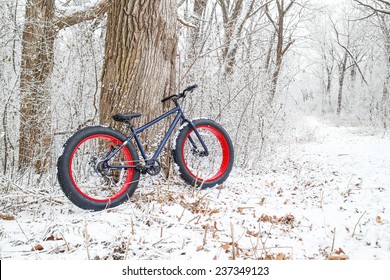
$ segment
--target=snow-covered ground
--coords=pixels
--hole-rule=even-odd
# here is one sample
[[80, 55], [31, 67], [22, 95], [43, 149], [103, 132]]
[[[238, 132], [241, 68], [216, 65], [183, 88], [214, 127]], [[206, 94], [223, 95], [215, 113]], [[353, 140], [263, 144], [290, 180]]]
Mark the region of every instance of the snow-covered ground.
[[[223, 186], [203, 191], [196, 190], [182, 184], [180, 180], [168, 182], [158, 177], [144, 180], [130, 202], [113, 209], [96, 213], [86, 212], [75, 207], [61, 194], [57, 185], [46, 192], [21, 186], [19, 191], [13, 191], [0, 198], [0, 259], [162, 259], [166, 260], [261, 259], [316, 259], [323, 260], [328, 258], [362, 260], [390, 259], [390, 138], [361, 128], [339, 127], [308, 117], [301, 120], [289, 145], [283, 146], [261, 170], [244, 171], [236, 168], [229, 179]], [[2, 184], [9, 184], [4, 178]]]

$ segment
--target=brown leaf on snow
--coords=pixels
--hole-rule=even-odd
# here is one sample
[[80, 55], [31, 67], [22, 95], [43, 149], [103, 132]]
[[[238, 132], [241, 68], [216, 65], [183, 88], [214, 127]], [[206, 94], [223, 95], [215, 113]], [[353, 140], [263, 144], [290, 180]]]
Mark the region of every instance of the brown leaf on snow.
[[197, 251], [205, 250], [204, 249], [204, 247], [202, 246], [198, 246], [196, 250]]
[[262, 207], [263, 206], [265, 201], [265, 197], [264, 197], [260, 199], [259, 203]]
[[15, 220], [15, 217], [11, 215], [8, 215], [0, 214], [0, 219], [7, 220]]
[[246, 234], [247, 234], [254, 237], [258, 237], [260, 233], [261, 232], [256, 232], [248, 230], [247, 230]]
[[44, 249], [42, 245], [40, 244], [38, 244], [34, 246], [31, 251], [40, 251]]
[[213, 209], [215, 210], [211, 210], [209, 213], [209, 215], [220, 213], [220, 210], [218, 209]]
[[221, 247], [224, 251], [225, 249], [225, 252], [229, 250], [231, 246], [232, 245], [228, 242], [229, 243], [225, 243], [221, 245]]
[[340, 248], [334, 252], [336, 253], [334, 254], [340, 255], [341, 254], [345, 254], [345, 252]]
[[382, 224], [382, 221], [381, 216], [377, 216], [376, 218], [376, 222], [379, 224]]
[[262, 214], [260, 218], [259, 219], [260, 221], [265, 222], [272, 222], [272, 217], [268, 215]]
[[49, 236], [43, 240], [46, 241], [51, 241], [62, 240], [64, 239], [60, 237], [56, 237], [53, 235], [51, 235]]
[[275, 216], [277, 215], [271, 216], [263, 214], [259, 219], [259, 221], [265, 222], [276, 223], [292, 224], [295, 220], [295, 217], [292, 215], [290, 214], [280, 217]]
[[238, 205], [237, 210], [240, 214], [241, 213], [246, 209], [251, 209], [255, 208], [255, 205], [244, 204], [239, 206]]
[[282, 253], [279, 253], [277, 254], [275, 259], [278, 260], [286, 260], [287, 259], [286, 255]]
[[331, 255], [327, 257], [327, 260], [347, 260], [349, 259], [348, 256], [344, 255]]
[[271, 254], [273, 253], [268, 253], [264, 255], [265, 256], [259, 259], [264, 260], [287, 260], [289, 259], [288, 255], [287, 255], [283, 253]]
[[288, 224], [290, 224], [294, 222], [295, 218], [293, 215], [289, 214], [290, 215], [287, 215], [282, 218], [282, 222]]

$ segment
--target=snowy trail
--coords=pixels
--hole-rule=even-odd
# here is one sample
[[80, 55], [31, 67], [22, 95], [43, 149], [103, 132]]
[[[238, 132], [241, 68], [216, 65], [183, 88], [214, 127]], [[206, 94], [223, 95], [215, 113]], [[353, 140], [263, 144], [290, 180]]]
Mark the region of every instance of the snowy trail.
[[[19, 193], [9, 194], [10, 199], [19, 198], [24, 203], [10, 208], [14, 212], [0, 212], [15, 219], [1, 219], [0, 230], [0, 259], [31, 259], [199, 259], [312, 259], [345, 258], [361, 260], [390, 259], [390, 139], [371, 134], [360, 128], [337, 127], [323, 123], [312, 117], [303, 118], [301, 126], [294, 137], [298, 143], [291, 144], [275, 156], [274, 162], [270, 162], [268, 171], [241, 172], [237, 169], [222, 187], [204, 191], [193, 190], [179, 182], [167, 182], [159, 178], [142, 182], [132, 201], [114, 209], [95, 213], [84, 212], [69, 203], [61, 193], [31, 196]], [[39, 246], [40, 251], [31, 251], [31, 247]]]
[[[316, 141], [300, 145], [292, 155], [303, 167], [306, 179], [312, 178], [316, 181], [322, 181], [320, 197], [321, 211], [318, 216], [323, 222], [324, 233], [322, 237], [329, 242], [330, 230], [336, 229], [334, 249], [342, 248], [350, 259], [390, 259], [390, 204], [390, 139], [368, 132], [361, 128], [343, 127], [337, 127], [324, 124], [312, 117], [304, 120], [315, 132]], [[316, 212], [313, 208], [310, 214], [315, 220]]]

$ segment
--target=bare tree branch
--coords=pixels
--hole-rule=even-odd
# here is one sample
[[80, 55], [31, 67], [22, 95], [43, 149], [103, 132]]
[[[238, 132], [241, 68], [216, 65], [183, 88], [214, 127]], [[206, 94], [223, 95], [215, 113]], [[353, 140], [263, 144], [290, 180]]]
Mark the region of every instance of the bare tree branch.
[[[390, 15], [390, 10], [386, 10], [374, 7], [375, 6], [370, 5], [359, 0], [354, 0], [352, 1], [356, 2], [362, 6], [363, 6], [372, 10], [378, 13], [383, 13], [389, 15]], [[390, 3], [387, 1], [381, 0], [377, 0], [379, 1], [390, 7]]]
[[339, 33], [337, 29], [336, 24], [331, 20], [330, 20], [332, 24], [334, 31], [335, 31], [337, 40], [337, 44], [345, 50], [345, 51], [353, 61], [353, 66], [354, 64], [357, 68], [362, 78], [362, 79], [367, 86], [368, 84], [368, 83], [365, 78], [362, 71], [361, 70], [359, 65], [355, 58], [348, 48], [348, 47], [345, 46], [340, 42]]
[[177, 18], [177, 21], [182, 24], [182, 25], [187, 27], [190, 28], [197, 28], [197, 26], [187, 22], [184, 20], [180, 18]]
[[256, 14], [267, 5], [274, 0], [270, 0], [268, 1], [267, 2], [263, 4], [254, 11], [247, 16], [247, 18], [249, 18]]
[[295, 2], [296, 1], [292, 0], [287, 7], [284, 12], [287, 13], [288, 11], [292, 6]]
[[284, 55], [292, 45], [295, 41], [296, 40], [291, 40], [293, 41], [289, 41], [284, 48], [282, 52], [282, 55]]
[[58, 29], [62, 29], [66, 27], [68, 27], [81, 23], [81, 22], [94, 19], [98, 17], [102, 17], [108, 10], [110, 4], [110, 0], [101, 0], [98, 4], [86, 10], [82, 11], [78, 11], [70, 15], [66, 16], [65, 15], [59, 16], [54, 20], [55, 24], [56, 25]]
[[265, 13], [267, 17], [270, 21], [271, 22], [275, 29], [276, 30], [278, 30], [277, 26], [275, 22], [272, 18], [269, 13], [269, 9], [268, 6], [269, 2], [268, 1], [265, 5]]
[[389, 1], [379, 0], [377, 1], [381, 2], [390, 7], [390, 2]]

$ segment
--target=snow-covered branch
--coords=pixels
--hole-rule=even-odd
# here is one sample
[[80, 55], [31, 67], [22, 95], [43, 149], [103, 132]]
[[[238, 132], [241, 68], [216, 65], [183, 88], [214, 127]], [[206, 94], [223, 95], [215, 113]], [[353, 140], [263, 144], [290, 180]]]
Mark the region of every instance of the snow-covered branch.
[[102, 0], [96, 5], [89, 8], [85, 10], [73, 12], [75, 13], [68, 15], [62, 15], [58, 16], [55, 20], [55, 24], [58, 28], [59, 29], [63, 29], [63, 28], [72, 26], [88, 20], [92, 20], [96, 18], [101, 17], [106, 13], [108, 9], [110, 4], [110, 0]]

